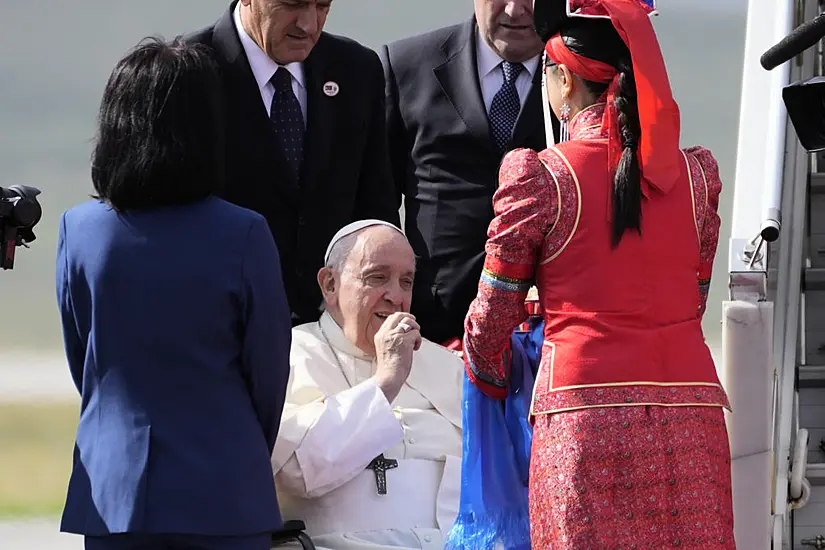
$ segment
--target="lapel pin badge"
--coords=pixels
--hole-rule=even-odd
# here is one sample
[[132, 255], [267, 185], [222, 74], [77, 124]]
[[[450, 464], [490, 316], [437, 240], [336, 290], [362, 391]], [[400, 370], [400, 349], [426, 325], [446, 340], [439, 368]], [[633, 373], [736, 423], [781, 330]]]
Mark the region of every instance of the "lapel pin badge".
[[339, 85], [333, 81], [329, 81], [324, 84], [323, 89], [324, 94], [329, 97], [334, 97], [339, 93], [340, 89]]

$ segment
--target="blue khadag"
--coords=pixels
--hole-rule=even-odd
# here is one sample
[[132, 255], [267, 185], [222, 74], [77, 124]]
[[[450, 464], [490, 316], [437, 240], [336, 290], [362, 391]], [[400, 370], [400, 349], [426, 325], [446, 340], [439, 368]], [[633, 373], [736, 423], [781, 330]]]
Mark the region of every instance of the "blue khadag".
[[502, 547], [506, 550], [530, 550], [530, 531], [528, 497], [529, 465], [533, 430], [528, 419], [535, 376], [539, 364], [544, 324], [539, 316], [528, 322], [528, 330], [514, 332], [511, 341], [511, 378], [507, 398], [504, 402], [487, 397], [465, 377], [462, 414], [463, 430], [462, 480], [459, 513], [445, 544], [446, 550], [486, 550]]

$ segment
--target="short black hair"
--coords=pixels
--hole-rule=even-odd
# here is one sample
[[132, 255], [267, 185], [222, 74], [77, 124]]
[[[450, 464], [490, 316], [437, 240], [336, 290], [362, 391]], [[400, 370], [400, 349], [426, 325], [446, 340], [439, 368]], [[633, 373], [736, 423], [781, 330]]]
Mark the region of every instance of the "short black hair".
[[202, 45], [185, 43], [180, 37], [170, 42], [154, 36], [144, 39], [117, 64], [107, 82], [101, 102], [91, 173], [96, 198], [106, 201], [117, 211], [123, 211], [194, 202], [222, 192], [224, 180], [224, 111], [220, 74], [210, 50]]

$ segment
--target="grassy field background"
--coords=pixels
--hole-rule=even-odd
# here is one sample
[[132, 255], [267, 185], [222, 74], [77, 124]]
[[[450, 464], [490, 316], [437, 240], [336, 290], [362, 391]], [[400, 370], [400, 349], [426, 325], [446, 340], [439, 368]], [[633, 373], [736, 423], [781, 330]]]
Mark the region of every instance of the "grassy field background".
[[58, 515], [62, 509], [71, 466], [74, 439], [78, 416], [78, 405], [58, 403], [0, 403], [0, 520]]

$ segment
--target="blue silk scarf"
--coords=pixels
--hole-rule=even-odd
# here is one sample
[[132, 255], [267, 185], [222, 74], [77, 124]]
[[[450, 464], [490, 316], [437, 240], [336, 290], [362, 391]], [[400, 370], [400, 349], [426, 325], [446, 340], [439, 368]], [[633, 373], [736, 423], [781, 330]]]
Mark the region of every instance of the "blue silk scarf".
[[535, 376], [537, 370], [543, 338], [543, 322], [540, 318], [531, 320], [527, 331], [516, 331], [511, 338], [511, 378], [506, 401], [491, 399], [476, 388], [465, 375], [462, 413], [463, 433], [462, 477], [459, 513], [445, 544], [446, 550], [491, 550], [498, 547], [507, 550], [527, 550], [531, 549], [528, 500], [528, 479], [532, 429], [528, 419]]

